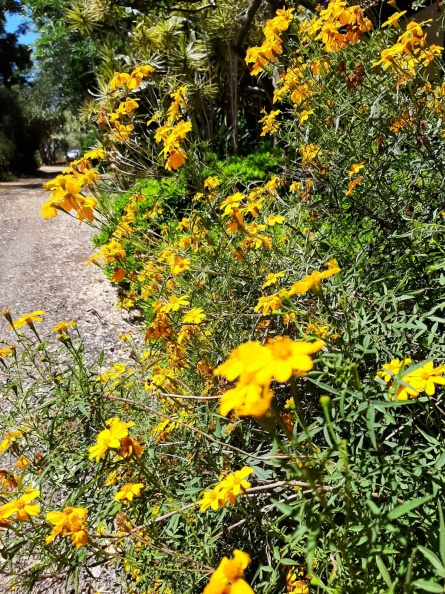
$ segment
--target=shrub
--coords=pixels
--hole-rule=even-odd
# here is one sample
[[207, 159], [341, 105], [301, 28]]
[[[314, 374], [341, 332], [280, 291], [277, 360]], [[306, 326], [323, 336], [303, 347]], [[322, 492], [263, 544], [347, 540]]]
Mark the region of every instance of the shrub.
[[[187, 114], [187, 88], [158, 79], [149, 64], [113, 76], [109, 103], [101, 107], [99, 121], [106, 131], [104, 146], [72, 164], [70, 172], [48, 184], [52, 194], [41, 210], [46, 218], [69, 209], [103, 231], [92, 262], [106, 264], [121, 287], [121, 307], [140, 309], [145, 321], [145, 349], [129, 342], [131, 364], [118, 362], [97, 374], [82, 363], [82, 351], [68, 327], [60, 330], [60, 340], [74, 363], [61, 363], [39, 339], [19, 336], [17, 348], [3, 351], [4, 391], [10, 396], [11, 414], [3, 449], [31, 460], [17, 479], [7, 474], [4, 486], [7, 565], [19, 549], [38, 558], [40, 573], [63, 567], [71, 575], [96, 563], [119, 562], [130, 592], [169, 591], [219, 593], [240, 591], [312, 593], [442, 592], [445, 569], [443, 502], [443, 409], [441, 401], [445, 350], [443, 334], [443, 133], [444, 87], [426, 74], [439, 50], [427, 45], [422, 26], [411, 23], [401, 33], [394, 18], [378, 31], [361, 9], [335, 1], [309, 21], [302, 11], [284, 10], [266, 24], [264, 44], [247, 52], [255, 76], [276, 76], [276, 108], [262, 117], [263, 135], [274, 133], [283, 164], [267, 171], [261, 155], [218, 166], [201, 143]], [[120, 176], [144, 170], [144, 178], [122, 196], [102, 198], [92, 160], [105, 157]], [[18, 518], [17, 505], [26, 486], [41, 491], [41, 512], [67, 510], [64, 515]], [[14, 322], [35, 332], [36, 313]], [[59, 525], [58, 541], [43, 543]], [[81, 194], [82, 184], [89, 186], [96, 198]]]

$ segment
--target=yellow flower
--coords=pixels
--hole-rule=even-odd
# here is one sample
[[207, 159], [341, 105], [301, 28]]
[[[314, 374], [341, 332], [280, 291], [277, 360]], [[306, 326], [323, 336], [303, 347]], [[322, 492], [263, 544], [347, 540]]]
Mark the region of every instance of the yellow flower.
[[143, 489], [145, 484], [140, 483], [136, 484], [127, 484], [122, 486], [120, 490], [116, 493], [114, 497], [115, 501], [125, 500], [132, 501], [134, 497], [140, 496], [142, 487]]
[[273, 313], [280, 309], [282, 302], [282, 300], [280, 296], [281, 292], [275, 293], [268, 296], [263, 296], [259, 298], [258, 303], [254, 309], [254, 311], [261, 311], [261, 315], [265, 316], [269, 314], [269, 313]]
[[263, 289], [269, 286], [278, 284], [280, 278], [284, 277], [285, 271], [280, 271], [282, 272], [274, 273], [268, 273], [266, 281], [262, 286]]
[[283, 337], [279, 336], [267, 343], [265, 347], [271, 352], [271, 356], [267, 363], [256, 372], [255, 379], [261, 384], [268, 382], [273, 378], [280, 382], [284, 382], [290, 379], [293, 374], [302, 375], [313, 368], [313, 363], [310, 356], [323, 348], [324, 344], [320, 339], [312, 343], [301, 341], [294, 341], [288, 337]]
[[265, 109], [261, 111], [265, 114], [263, 118], [258, 121], [263, 124], [262, 131], [260, 135], [264, 136], [267, 134], [274, 134], [278, 131], [281, 123], [276, 121], [276, 117], [282, 112], [279, 110], [272, 111], [268, 114], [265, 113]]
[[304, 166], [310, 163], [314, 163], [315, 161], [321, 153], [321, 148], [316, 145], [311, 143], [311, 144], [302, 145], [299, 150], [302, 156], [302, 165]]
[[245, 465], [241, 470], [237, 471], [226, 476], [213, 490], [204, 492], [202, 498], [199, 503], [200, 505], [200, 512], [203, 512], [210, 508], [214, 510], [218, 509], [218, 507], [225, 507], [226, 503], [234, 504], [238, 496], [242, 495], [244, 491], [251, 487], [251, 483], [245, 480], [247, 476], [253, 473], [253, 469]]
[[54, 525], [52, 532], [46, 539], [46, 544], [50, 544], [59, 534], [63, 536], [69, 536], [76, 547], [85, 546], [88, 540], [87, 530], [85, 524], [88, 511], [86, 508], [67, 507], [61, 512], [55, 511], [49, 512], [46, 516], [47, 521]]
[[127, 84], [130, 78], [130, 75], [126, 73], [121, 73], [115, 72], [113, 77], [109, 83], [109, 88], [112, 90], [116, 89], [114, 88], [122, 87]]
[[26, 324], [31, 327], [35, 321], [39, 323], [42, 322], [42, 317], [46, 312], [41, 310], [37, 310], [30, 314], [25, 314], [19, 318], [11, 324], [17, 329], [22, 327]]
[[250, 556], [240, 550], [235, 549], [233, 553], [233, 559], [223, 557], [219, 566], [213, 573], [208, 584], [205, 588], [203, 594], [254, 594], [252, 589], [243, 578], [244, 576], [244, 571], [251, 562]]
[[250, 341], [240, 345], [238, 348], [231, 351], [229, 359], [220, 365], [214, 370], [214, 374], [223, 376], [229, 381], [233, 381], [242, 374], [250, 374], [254, 373], [269, 361], [271, 357], [270, 352], [258, 342], [254, 341]]
[[237, 209], [244, 198], [244, 195], [238, 192], [229, 196], [221, 203], [220, 208], [222, 210], [224, 210], [223, 216], [230, 215], [234, 209]]
[[117, 418], [113, 418], [106, 421], [106, 425], [110, 428], [104, 430], [97, 435], [97, 443], [89, 448], [90, 455], [89, 460], [95, 458], [97, 462], [104, 456], [109, 449], [118, 449], [121, 445], [121, 440], [128, 436], [128, 429], [136, 424], [132, 422], [128, 423], [124, 422]]
[[15, 467], [21, 470], [25, 469], [28, 465], [29, 465], [30, 461], [26, 456], [22, 455], [20, 455], [14, 466]]
[[293, 181], [295, 182], [292, 182], [289, 188], [289, 191], [293, 193], [295, 193], [301, 190], [302, 184], [303, 183], [299, 182]]
[[256, 418], [261, 418], [269, 411], [274, 392], [270, 390], [268, 385], [263, 386], [257, 383], [255, 376], [246, 375], [241, 377], [237, 385], [223, 394], [220, 399], [220, 404], [219, 411], [222, 415], [226, 415], [232, 410], [239, 416], [252, 416]]
[[348, 190], [346, 191], [346, 195], [348, 196], [352, 196], [353, 192], [353, 191], [358, 184], [363, 180], [363, 177], [358, 177], [348, 183]]
[[325, 339], [325, 338], [329, 337], [330, 333], [329, 330], [330, 326], [328, 325], [319, 325], [312, 323], [308, 323], [304, 331], [305, 334], [308, 335], [314, 334], [315, 335], [321, 339]]
[[122, 439], [121, 444], [121, 448], [119, 452], [119, 456], [124, 457], [128, 457], [134, 455], [139, 457], [143, 454], [144, 449], [139, 443], [128, 436], [127, 436]]
[[96, 159], [101, 159], [99, 160], [105, 159], [106, 155], [106, 151], [103, 149], [92, 149], [94, 150], [89, 151], [84, 154], [84, 158], [87, 159], [95, 160]]
[[406, 358], [402, 360], [396, 359], [392, 360], [388, 363], [382, 366], [382, 370], [377, 373], [376, 377], [382, 378], [386, 383], [390, 382], [393, 378], [399, 374], [400, 369], [405, 368], [413, 361], [409, 358]]
[[15, 351], [15, 347], [14, 345], [11, 345], [7, 346], [0, 348], [0, 358], [3, 358], [10, 355], [11, 354]]
[[177, 297], [173, 295], [169, 299], [168, 303], [160, 308], [160, 313], [168, 313], [171, 311], [178, 311], [182, 307], [189, 305], [191, 303], [187, 299], [188, 295]]
[[215, 189], [220, 186], [221, 182], [219, 178], [216, 176], [210, 176], [204, 180], [204, 188], [208, 190], [212, 190]]
[[298, 293], [304, 295], [310, 290], [318, 294], [321, 290], [321, 280], [322, 280], [340, 272], [341, 270], [339, 267], [335, 266], [333, 267], [329, 267], [328, 270], [322, 272], [316, 271], [312, 272], [312, 273], [293, 285], [289, 290], [289, 295], [293, 295]]
[[351, 177], [355, 174], [359, 172], [360, 170], [364, 168], [364, 162], [363, 162], [356, 164], [352, 164], [350, 170], [348, 174], [349, 177]]
[[220, 412], [224, 415], [233, 410], [240, 416], [248, 416], [261, 417], [269, 410], [273, 392], [268, 389], [272, 379], [282, 382], [289, 380], [292, 375], [302, 376], [314, 367], [310, 356], [320, 350], [324, 344], [321, 340], [312, 343], [300, 341], [294, 341], [288, 337], [278, 337], [264, 346], [252, 341], [243, 344], [231, 352], [229, 359], [221, 365], [214, 371], [215, 375], [221, 375], [230, 381], [239, 378], [237, 385], [225, 393], [220, 399]]
[[68, 322], [66, 321], [62, 321], [57, 324], [52, 330], [53, 333], [65, 333], [69, 327], [76, 327], [76, 320], [72, 320]]
[[285, 220], [283, 216], [279, 215], [269, 215], [267, 221], [269, 226], [273, 226], [276, 224], [282, 224], [284, 221]]
[[399, 25], [398, 20], [404, 15], [405, 15], [407, 11], [400, 11], [402, 12], [395, 13], [390, 16], [387, 21], [386, 21], [380, 26], [383, 27], [389, 26], [393, 26], [398, 29]]
[[0, 454], [4, 452], [10, 447], [12, 443], [16, 442], [19, 439], [23, 438], [23, 433], [20, 431], [16, 430], [11, 432], [7, 432], [3, 440], [0, 444]]
[[310, 115], [311, 115], [315, 112], [312, 110], [303, 110], [299, 115], [299, 121], [300, 125], [303, 125], [305, 121], [307, 121]]
[[435, 384], [445, 385], [445, 378], [441, 376], [445, 371], [445, 365], [434, 368], [434, 362], [429, 362], [409, 374], [406, 381], [412, 386], [412, 388], [418, 392], [424, 391], [429, 397], [435, 394]]
[[40, 491], [32, 489], [26, 490], [25, 494], [18, 498], [12, 501], [7, 503], [0, 507], [0, 519], [6, 519], [10, 517], [14, 514], [16, 514], [16, 519], [20, 521], [28, 521], [30, 516], [37, 516], [40, 512], [40, 507], [35, 503], [31, 502], [40, 495]]
[[202, 322], [206, 317], [206, 315], [202, 309], [203, 308], [193, 308], [185, 313], [181, 319], [182, 322], [186, 324], [198, 324]]
[[190, 259], [179, 257], [181, 256], [175, 256], [169, 259], [169, 263], [171, 267], [172, 276], [176, 276], [190, 269]]

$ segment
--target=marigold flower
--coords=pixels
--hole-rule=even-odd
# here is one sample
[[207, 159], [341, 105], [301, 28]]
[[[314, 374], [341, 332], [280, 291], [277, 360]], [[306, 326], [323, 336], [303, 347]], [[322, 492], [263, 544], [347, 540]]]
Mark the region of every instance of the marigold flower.
[[132, 503], [134, 497], [140, 496], [141, 490], [145, 485], [141, 483], [136, 484], [129, 484], [123, 485], [119, 491], [114, 495], [114, 501], [127, 500]]
[[10, 355], [11, 354], [15, 351], [15, 346], [13, 345], [10, 345], [0, 348], [0, 358], [3, 358]]
[[104, 456], [109, 449], [116, 449], [120, 448], [122, 439], [128, 436], [128, 429], [136, 424], [132, 422], [128, 423], [124, 422], [117, 418], [113, 418], [106, 421], [106, 424], [109, 428], [100, 432], [97, 437], [97, 443], [89, 448], [90, 455], [89, 460], [95, 458], [97, 462]]
[[135, 440], [128, 436], [125, 436], [121, 441], [121, 448], [118, 454], [122, 457], [128, 457], [134, 455], [140, 457], [145, 449]]
[[271, 352], [271, 357], [268, 362], [259, 369], [255, 375], [255, 379], [261, 384], [268, 382], [273, 378], [280, 382], [284, 382], [290, 379], [293, 374], [302, 375], [313, 368], [313, 363], [310, 355], [314, 354], [323, 348], [324, 344], [320, 339], [314, 342], [294, 341], [288, 337], [276, 337], [275, 339], [268, 342], [265, 347]]
[[233, 553], [233, 559], [223, 557], [219, 566], [213, 573], [208, 584], [205, 588], [203, 594], [254, 594], [254, 592], [247, 582], [243, 579], [244, 575], [244, 571], [251, 562], [250, 556], [240, 550], [235, 549]]
[[268, 385], [263, 386], [257, 383], [254, 375], [246, 375], [241, 377], [239, 381], [235, 387], [225, 392], [221, 397], [219, 411], [222, 415], [226, 415], [232, 410], [239, 416], [251, 416], [257, 418], [261, 418], [269, 411], [274, 392], [269, 389]]
[[363, 162], [356, 164], [352, 164], [350, 170], [348, 174], [349, 177], [351, 177], [355, 174], [359, 172], [360, 170], [364, 168], [364, 160]]
[[321, 290], [321, 280], [322, 280], [340, 272], [342, 270], [337, 266], [333, 266], [322, 272], [316, 271], [305, 277], [300, 281], [294, 284], [288, 291], [289, 295], [293, 295], [298, 294], [304, 295], [310, 290], [318, 294]]
[[424, 392], [429, 396], [435, 395], [435, 384], [445, 385], [445, 378], [441, 376], [445, 371], [445, 365], [434, 368], [434, 362], [429, 362], [410, 373], [402, 378], [413, 387], [412, 388], [418, 392]]
[[25, 491], [25, 494], [18, 498], [5, 504], [0, 507], [0, 518], [5, 519], [9, 518], [16, 513], [16, 519], [20, 521], [28, 521], [30, 516], [37, 516], [40, 512], [40, 507], [35, 503], [31, 502], [41, 494], [39, 490], [30, 489]]
[[278, 131], [280, 126], [280, 122], [276, 121], [276, 117], [282, 112], [279, 110], [272, 111], [268, 114], [265, 113], [265, 109], [261, 111], [265, 114], [263, 118], [259, 120], [259, 123], [263, 124], [262, 131], [260, 135], [264, 136], [267, 134], [274, 134]]
[[269, 410], [273, 392], [268, 388], [273, 379], [279, 382], [288, 381], [292, 375], [302, 376], [314, 367], [310, 356], [320, 350], [325, 344], [321, 341], [316, 341], [312, 343], [301, 341], [294, 341], [288, 337], [278, 337], [264, 346], [257, 342], [250, 341], [241, 345], [232, 351], [228, 360], [222, 364], [213, 372], [217, 375], [221, 375], [230, 381], [239, 378], [237, 385], [225, 393], [220, 399], [220, 412], [224, 415], [233, 410], [240, 416], [248, 416], [261, 417]]
[[280, 293], [276, 293], [268, 296], [263, 296], [259, 298], [258, 303], [254, 309], [254, 311], [260, 311], [263, 316], [270, 314], [268, 313], [273, 313], [280, 309], [282, 302], [280, 295], [281, 291]]
[[63, 536], [69, 536], [76, 548], [87, 545], [88, 538], [87, 529], [85, 525], [88, 511], [86, 508], [67, 507], [61, 512], [55, 511], [49, 512], [46, 516], [47, 521], [54, 525], [52, 532], [46, 539], [46, 544], [50, 544], [59, 534]]
[[103, 149], [94, 149], [90, 151], [89, 151], [84, 154], [84, 158], [87, 159], [94, 160], [98, 159], [102, 160], [105, 159], [106, 155], [106, 151]]
[[322, 151], [320, 147], [314, 144], [310, 143], [302, 146], [298, 148], [302, 156], [302, 165], [304, 166], [310, 163], [314, 163], [319, 156], [320, 156]]
[[63, 333], [67, 332], [68, 328], [71, 327], [75, 328], [76, 327], [76, 323], [75, 319], [70, 321], [62, 321], [57, 324], [52, 330], [53, 333]]
[[270, 226], [274, 226], [277, 224], [282, 224], [284, 221], [285, 220], [283, 216], [279, 215], [269, 215], [267, 221], [268, 225]]
[[216, 176], [210, 176], [204, 180], [204, 188], [208, 190], [213, 190], [220, 186], [221, 182], [219, 178]]
[[406, 14], [407, 10], [392, 14], [381, 26], [382, 28], [388, 26], [392, 26], [395, 28], [399, 28], [400, 26], [398, 22], [399, 19]]
[[223, 478], [217, 486], [210, 491], [204, 492], [202, 498], [199, 503], [200, 505], [200, 512], [203, 512], [210, 508], [214, 510], [218, 509], [218, 507], [224, 507], [228, 501], [232, 506], [235, 502], [237, 497], [243, 494], [246, 489], [250, 488], [251, 484], [245, 480], [247, 476], [253, 473], [253, 469], [245, 465], [241, 470], [232, 473]]
[[11, 445], [13, 443], [17, 441], [18, 440], [23, 438], [23, 434], [21, 431], [15, 430], [16, 431], [7, 432], [3, 440], [0, 444], [0, 454], [4, 453]]
[[269, 286], [278, 284], [280, 278], [284, 277], [285, 271], [281, 271], [277, 273], [268, 273], [266, 281], [262, 286], [263, 289]]
[[182, 307], [189, 305], [191, 303], [187, 299], [187, 295], [177, 297], [173, 295], [169, 298], [168, 304], [163, 305], [160, 309], [160, 313], [168, 313], [171, 311], [178, 311]]
[[413, 361], [409, 358], [404, 358], [403, 360], [395, 359], [392, 360], [388, 363], [382, 366], [382, 370], [377, 373], [376, 377], [381, 378], [387, 383], [391, 381], [394, 377], [398, 375], [403, 366], [404, 369]]
[[29, 314], [25, 314], [12, 323], [12, 326], [16, 329], [23, 327], [25, 324], [29, 326], [33, 326], [34, 322], [38, 323], [42, 322], [42, 317], [46, 312], [41, 310], [37, 310]]
[[181, 319], [182, 322], [186, 324], [198, 324], [202, 322], [206, 317], [206, 315], [202, 308], [193, 308], [185, 313]]
[[348, 183], [348, 190], [346, 191], [346, 195], [351, 197], [355, 188], [363, 179], [362, 177], [358, 177]]

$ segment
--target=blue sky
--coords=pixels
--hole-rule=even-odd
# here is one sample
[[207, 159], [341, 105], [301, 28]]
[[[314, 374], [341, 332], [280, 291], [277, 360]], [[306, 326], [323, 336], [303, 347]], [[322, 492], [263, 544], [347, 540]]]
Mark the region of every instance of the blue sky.
[[[18, 26], [25, 21], [18, 15], [11, 15], [7, 13], [6, 30], [8, 32], [15, 32]], [[19, 37], [19, 42], [28, 45], [32, 44], [38, 35], [30, 30], [28, 33]]]

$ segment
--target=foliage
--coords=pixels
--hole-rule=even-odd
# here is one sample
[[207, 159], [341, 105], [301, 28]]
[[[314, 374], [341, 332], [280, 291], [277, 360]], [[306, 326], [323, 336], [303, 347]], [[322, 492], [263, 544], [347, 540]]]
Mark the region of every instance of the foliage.
[[[301, 10], [281, 10], [264, 25], [264, 36], [245, 55], [258, 77], [275, 78], [274, 107], [260, 116], [261, 135], [273, 134], [281, 163], [262, 154], [222, 164], [210, 153], [194, 107], [194, 89], [178, 77], [167, 79], [150, 64], [137, 65], [113, 74], [98, 114], [104, 142], [47, 185], [51, 193], [41, 210], [46, 219], [67, 211], [98, 228], [100, 249], [89, 263], [108, 267], [120, 289], [120, 306], [140, 311], [145, 328], [144, 346], [128, 335], [129, 358], [100, 368], [86, 366], [73, 324], [62, 322], [56, 330], [64, 356], [41, 341], [36, 328], [42, 311], [15, 319], [4, 313], [17, 335], [0, 352], [2, 390], [11, 409], [4, 421], [3, 449], [22, 472], [5, 473], [0, 516], [5, 521], [5, 569], [12, 571], [15, 552], [39, 559], [37, 570], [19, 579], [30, 582], [61, 567], [72, 577], [95, 564], [119, 563], [128, 592], [236, 592], [361, 593], [444, 592], [445, 567], [443, 389], [445, 371], [443, 242], [445, 86], [440, 82], [439, 48], [428, 45], [423, 26], [392, 18], [378, 30], [360, 8], [336, 0], [311, 18]], [[105, 188], [93, 163], [104, 160], [112, 173]], [[31, 497], [29, 518], [18, 517], [25, 503]]]

